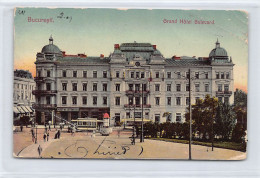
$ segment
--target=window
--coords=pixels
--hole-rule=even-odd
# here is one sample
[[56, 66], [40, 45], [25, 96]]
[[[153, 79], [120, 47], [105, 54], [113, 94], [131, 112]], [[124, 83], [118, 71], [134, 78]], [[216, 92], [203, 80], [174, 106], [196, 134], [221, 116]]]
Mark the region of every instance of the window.
[[189, 105], [189, 97], [186, 97], [186, 105]]
[[181, 114], [182, 113], [176, 113], [176, 122], [181, 122], [182, 119]]
[[189, 84], [186, 84], [186, 91], [189, 91], [190, 89]]
[[190, 72], [186, 72], [186, 77], [188, 80], [190, 76], [189, 73]]
[[87, 71], [83, 71], [83, 77], [86, 78], [87, 78]]
[[156, 78], [159, 78], [159, 72], [156, 72]]
[[97, 91], [97, 83], [93, 83], [93, 91]]
[[219, 79], [219, 72], [216, 72], [216, 79]]
[[120, 91], [120, 84], [116, 84], [116, 91]]
[[143, 105], [147, 105], [147, 97], [143, 97]]
[[116, 78], [119, 78], [120, 77], [119, 73], [120, 75], [119, 71], [116, 71]]
[[72, 83], [72, 87], [73, 91], [77, 91], [77, 83]]
[[147, 85], [145, 84], [143, 84], [143, 91], [147, 91]]
[[171, 84], [167, 84], [167, 91], [171, 91]]
[[21, 89], [23, 89], [23, 84], [21, 84]]
[[62, 96], [62, 105], [66, 105], [67, 103], [67, 96]]
[[129, 97], [128, 100], [129, 105], [133, 105], [133, 98], [131, 97]]
[[160, 84], [156, 84], [155, 87], [155, 91], [160, 91]]
[[46, 90], [49, 91], [51, 90], [51, 83], [46, 83]]
[[205, 92], [209, 92], [209, 84], [205, 84]]
[[62, 75], [62, 77], [66, 77], [67, 75], [67, 74], [66, 70], [63, 70]]
[[140, 78], [139, 73], [140, 72], [136, 72], [136, 78]]
[[73, 71], [73, 77], [76, 78], [77, 76], [77, 71]]
[[167, 105], [171, 105], [171, 97], [167, 97]]
[[179, 72], [175, 73], [177, 74], [177, 78], [180, 79], [181, 77], [181, 73]]
[[167, 72], [167, 78], [171, 78], [171, 72]]
[[51, 103], [51, 101], [50, 96], [46, 96], [46, 104], [50, 105]]
[[195, 91], [198, 92], [200, 91], [200, 85], [199, 84], [195, 84]]
[[181, 105], [181, 97], [176, 97], [176, 105]]
[[134, 72], [131, 72], [131, 78], [134, 78]]
[[135, 97], [135, 103], [136, 105], [140, 105], [141, 104], [140, 99], [140, 97]]
[[140, 91], [140, 84], [135, 84], [135, 91]]
[[208, 79], [208, 73], [205, 73], [205, 79]]
[[51, 71], [47, 70], [47, 77], [50, 77], [50, 72]]
[[160, 123], [160, 114], [155, 114], [155, 121], [156, 123]]
[[144, 72], [141, 73], [141, 78], [144, 78], [145, 76]]
[[195, 78], [198, 79], [199, 79], [199, 72], [195, 72]]
[[83, 105], [87, 105], [87, 98], [88, 97], [84, 96], [82, 98], [82, 103]]
[[156, 97], [155, 99], [156, 103], [156, 105], [160, 105], [160, 97]]
[[107, 84], [105, 82], [103, 85], [103, 91], [107, 91]]
[[177, 84], [176, 87], [176, 91], [181, 91], [181, 84]]
[[115, 100], [115, 105], [119, 106], [120, 104], [120, 97], [116, 97]]
[[218, 101], [221, 102], [222, 102], [222, 97], [218, 97]]
[[97, 78], [97, 71], [93, 71], [93, 78]]
[[103, 78], [107, 78], [107, 71], [103, 71]]
[[87, 91], [87, 83], [83, 83], [83, 91]]
[[229, 91], [229, 85], [224, 85], [224, 91]]
[[229, 79], [230, 77], [229, 73], [226, 73], [226, 79]]
[[218, 87], [218, 91], [221, 92], [222, 90], [222, 84], [219, 84]]
[[93, 105], [97, 105], [97, 96], [93, 96]]
[[200, 99], [200, 97], [195, 97], [196, 104], [197, 102], [198, 104], [198, 102]]
[[133, 91], [133, 84], [129, 84], [129, 90], [132, 91]]
[[63, 91], [67, 91], [67, 83], [62, 83], [62, 89]]
[[229, 104], [229, 97], [224, 97], [224, 103]]
[[77, 97], [76, 96], [72, 96], [72, 104], [75, 105], [77, 104]]
[[107, 97], [103, 97], [103, 105], [107, 105]]
[[221, 75], [221, 79], [224, 79], [224, 73], [222, 71]]

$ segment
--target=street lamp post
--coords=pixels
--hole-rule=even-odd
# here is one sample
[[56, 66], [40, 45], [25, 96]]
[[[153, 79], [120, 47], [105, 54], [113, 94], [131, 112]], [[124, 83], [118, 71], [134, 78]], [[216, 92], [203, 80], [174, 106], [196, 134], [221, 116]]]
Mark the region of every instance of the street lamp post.
[[36, 129], [36, 133], [35, 144], [37, 144], [37, 128], [38, 124], [36, 123], [35, 125]]

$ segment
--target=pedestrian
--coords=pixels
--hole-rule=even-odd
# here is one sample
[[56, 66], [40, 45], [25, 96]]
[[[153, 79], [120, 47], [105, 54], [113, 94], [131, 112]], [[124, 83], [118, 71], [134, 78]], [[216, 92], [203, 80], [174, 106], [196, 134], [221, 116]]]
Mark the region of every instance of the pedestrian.
[[34, 129], [32, 126], [31, 130], [32, 138], [33, 143], [35, 139]]
[[117, 131], [118, 135], [118, 139], [120, 136], [120, 130]]
[[49, 132], [47, 132], [47, 142], [49, 139]]
[[39, 144], [38, 149], [39, 158], [40, 156], [41, 158], [42, 148]]
[[62, 123], [60, 123], [60, 129], [62, 132]]
[[91, 137], [95, 138], [95, 131], [94, 129], [92, 134]]
[[62, 130], [58, 129], [57, 138], [60, 139], [61, 131]]
[[21, 133], [23, 130], [23, 125], [21, 123], [20, 128]]
[[44, 142], [46, 142], [46, 138], [47, 136], [46, 131], [43, 136]]

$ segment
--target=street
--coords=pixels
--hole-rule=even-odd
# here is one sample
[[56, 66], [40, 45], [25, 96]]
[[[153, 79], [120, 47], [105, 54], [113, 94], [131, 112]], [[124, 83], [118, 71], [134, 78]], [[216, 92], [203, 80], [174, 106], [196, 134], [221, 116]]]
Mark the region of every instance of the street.
[[[136, 144], [131, 146], [131, 141], [129, 137], [131, 136], [132, 132], [131, 130], [124, 130], [120, 127], [120, 136], [116, 129], [108, 136], [101, 136], [98, 132], [94, 135], [89, 132], [78, 132], [73, 136], [67, 132], [67, 129], [63, 129], [60, 139], [54, 139], [56, 129], [51, 128], [49, 141], [44, 142], [43, 138], [44, 128], [39, 128], [37, 134], [38, 140], [37, 144], [33, 143], [31, 139], [30, 128], [26, 128], [21, 132], [15, 132], [14, 137], [14, 156], [21, 158], [79, 158], [112, 159], [176, 159], [187, 160], [189, 156], [188, 151], [188, 144], [185, 144], [145, 139], [144, 143], [140, 143], [140, 139], [136, 139]], [[210, 147], [196, 145], [192, 145], [192, 160], [241, 160], [246, 158], [246, 153], [232, 150], [217, 148], [212, 152]], [[40, 156], [38, 150], [38, 149], [39, 145], [42, 149]]]

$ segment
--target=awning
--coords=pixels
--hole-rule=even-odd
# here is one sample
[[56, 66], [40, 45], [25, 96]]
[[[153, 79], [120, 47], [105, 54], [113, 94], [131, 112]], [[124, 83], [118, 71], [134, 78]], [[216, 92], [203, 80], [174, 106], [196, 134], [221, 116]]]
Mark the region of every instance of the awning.
[[[126, 122], [124, 121], [129, 122], [134, 122], [134, 118], [124, 118], [126, 119], [121, 119], [121, 122]], [[142, 122], [142, 118], [135, 118], [135, 122]], [[146, 119], [144, 117], [143, 122], [149, 122], [152, 120]]]
[[110, 118], [108, 113], [105, 113], [103, 116], [103, 118]]
[[26, 112], [24, 113], [29, 113], [30, 112], [25, 106], [21, 106], [21, 108]]
[[18, 106], [16, 107], [18, 111], [22, 114], [27, 113], [20, 107], [22, 106]]
[[25, 107], [30, 113], [33, 112], [31, 108], [29, 106], [25, 106]]
[[18, 111], [17, 107], [13, 107], [13, 112], [17, 114], [20, 114], [19, 109]]

